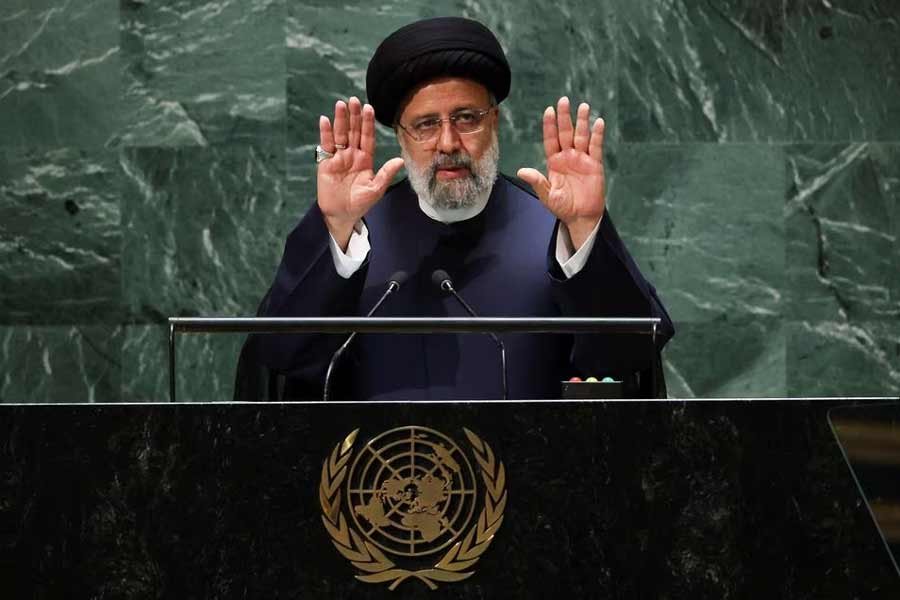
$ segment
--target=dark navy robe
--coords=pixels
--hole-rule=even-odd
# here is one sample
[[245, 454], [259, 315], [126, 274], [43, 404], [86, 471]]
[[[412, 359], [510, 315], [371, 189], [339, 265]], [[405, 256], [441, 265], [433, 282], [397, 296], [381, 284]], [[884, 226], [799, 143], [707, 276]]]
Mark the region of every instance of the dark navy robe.
[[[659, 367], [659, 352], [675, 330], [653, 287], [644, 279], [616, 232], [609, 214], [605, 214], [589, 258], [581, 271], [567, 280], [555, 258], [557, 222], [538, 199], [515, 181], [502, 176], [497, 179], [486, 208], [473, 219], [450, 224], [434, 221], [420, 210], [417, 197], [406, 180], [392, 186], [365, 218], [372, 250], [361, 268], [347, 280], [337, 274], [329, 247], [329, 233], [315, 203], [289, 236], [273, 285], [260, 306], [259, 316], [364, 316], [383, 293], [392, 274], [403, 269], [411, 277], [379, 310], [377, 316], [468, 316], [458, 302], [436, 288], [430, 277], [435, 269], [449, 272], [460, 295], [482, 316], [530, 317], [537, 316], [662, 317], [655, 350], [646, 336], [535, 334], [503, 334], [508, 359], [509, 398], [555, 398], [560, 396], [560, 381], [573, 376], [622, 376]], [[335, 399], [489, 399], [502, 397], [498, 346], [486, 334], [365, 334], [356, 337], [338, 372]], [[251, 336], [244, 356], [280, 376], [278, 397], [320, 399], [328, 361], [347, 335], [267, 335]]]

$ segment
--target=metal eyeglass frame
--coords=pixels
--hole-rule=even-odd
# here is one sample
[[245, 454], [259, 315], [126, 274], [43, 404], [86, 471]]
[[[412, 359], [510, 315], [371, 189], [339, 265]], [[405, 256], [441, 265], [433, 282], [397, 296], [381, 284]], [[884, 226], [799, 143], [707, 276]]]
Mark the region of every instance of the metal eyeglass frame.
[[[432, 119], [438, 122], [439, 126], [435, 131], [435, 135], [424, 139], [419, 139], [414, 132], [404, 126], [398, 121], [395, 125], [403, 130], [412, 140], [418, 143], [426, 143], [439, 137], [443, 127], [444, 122], [449, 122], [453, 131], [460, 135], [468, 135], [478, 133], [484, 130], [484, 119], [489, 113], [498, 108], [495, 103], [486, 109], [473, 110], [471, 109], [463, 109], [456, 112], [445, 118], [436, 117]], [[479, 116], [478, 128], [472, 131], [462, 132], [457, 129], [455, 118], [457, 120], [459, 113], [470, 112]]]

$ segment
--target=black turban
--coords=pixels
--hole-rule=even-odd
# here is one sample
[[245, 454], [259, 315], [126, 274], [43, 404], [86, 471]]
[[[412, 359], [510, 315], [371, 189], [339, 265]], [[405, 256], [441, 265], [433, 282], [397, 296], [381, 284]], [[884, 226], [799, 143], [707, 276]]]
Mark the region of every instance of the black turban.
[[402, 101], [417, 86], [435, 78], [451, 76], [462, 77], [479, 82], [492, 92], [498, 103], [506, 98], [509, 92], [511, 77], [510, 68], [499, 42], [490, 30], [477, 21], [456, 17], [438, 17], [414, 22], [399, 29], [386, 38], [376, 50], [368, 66], [366, 80], [368, 101], [374, 107], [376, 119], [385, 126], [392, 126]]

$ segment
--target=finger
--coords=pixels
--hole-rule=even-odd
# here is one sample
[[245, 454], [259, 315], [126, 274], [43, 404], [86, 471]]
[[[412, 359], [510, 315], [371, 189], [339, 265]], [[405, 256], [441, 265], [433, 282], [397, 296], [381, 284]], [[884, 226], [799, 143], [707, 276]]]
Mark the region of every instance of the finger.
[[359, 147], [361, 135], [361, 123], [362, 119], [361, 114], [361, 104], [358, 98], [354, 96], [349, 99], [349, 113], [350, 117], [349, 122], [349, 147], [354, 149]]
[[544, 175], [538, 170], [531, 168], [522, 168], [517, 171], [517, 176], [531, 186], [542, 202], [546, 202], [550, 192], [550, 183]]
[[320, 144], [324, 150], [331, 153], [335, 152], [335, 146], [333, 130], [331, 123], [326, 116], [322, 115], [319, 120], [320, 138]]
[[362, 151], [370, 155], [374, 155], [376, 142], [375, 141], [375, 124], [374, 109], [370, 104], [365, 104], [362, 111], [362, 121], [360, 147]]
[[402, 158], [396, 157], [386, 162], [374, 177], [373, 182], [377, 189], [382, 190], [386, 188], [403, 167], [404, 163]]
[[601, 118], [597, 118], [593, 124], [589, 150], [590, 156], [601, 162], [603, 161], [603, 146], [605, 131], [605, 121]]
[[346, 103], [340, 100], [335, 103], [335, 114], [333, 127], [334, 133], [334, 140], [336, 145], [348, 146], [348, 141], [349, 117]]
[[590, 115], [590, 106], [586, 103], [581, 103], [577, 110], [576, 124], [574, 136], [574, 148], [581, 152], [587, 152], [589, 147], [590, 133], [589, 117]]
[[547, 107], [543, 115], [543, 138], [545, 155], [548, 159], [553, 155], [560, 152], [560, 147], [556, 115], [553, 107]]
[[559, 99], [557, 107], [557, 125], [559, 133], [559, 139], [561, 150], [566, 150], [573, 147], [573, 126], [570, 113], [569, 99], [565, 96]]

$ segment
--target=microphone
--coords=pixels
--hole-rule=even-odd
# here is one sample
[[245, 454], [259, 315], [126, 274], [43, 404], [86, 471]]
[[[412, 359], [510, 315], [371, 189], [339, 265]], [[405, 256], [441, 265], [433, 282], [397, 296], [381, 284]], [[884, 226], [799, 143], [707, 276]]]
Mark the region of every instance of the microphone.
[[[432, 274], [431, 280], [439, 289], [452, 295], [462, 306], [469, 315], [473, 317], [478, 316], [472, 308], [455, 289], [449, 275], [445, 270], [437, 269]], [[492, 332], [486, 332], [494, 341], [498, 347], [500, 354], [502, 381], [502, 391], [504, 400], [508, 400], [507, 370], [505, 344]]]
[[[323, 401], [327, 402], [329, 399], [329, 393], [331, 385], [331, 379], [336, 365], [357, 334], [354, 330], [348, 337], [344, 343], [334, 353], [328, 366], [325, 379], [323, 393]], [[407, 272], [401, 270], [396, 272], [390, 277], [387, 288], [381, 297], [367, 314], [366, 317], [371, 317], [381, 306], [391, 294], [397, 291], [408, 278]]]

